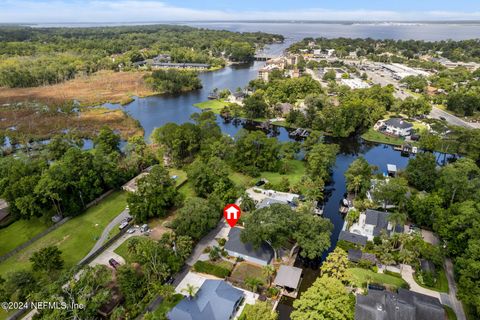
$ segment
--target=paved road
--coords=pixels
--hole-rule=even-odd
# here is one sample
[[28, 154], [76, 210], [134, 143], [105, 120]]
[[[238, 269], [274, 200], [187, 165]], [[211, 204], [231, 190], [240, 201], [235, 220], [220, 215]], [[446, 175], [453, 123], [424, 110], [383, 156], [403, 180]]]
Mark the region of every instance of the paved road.
[[476, 123], [471, 123], [467, 122], [460, 118], [447, 112], [436, 107], [432, 107], [432, 112], [431, 110], [430, 116], [431, 118], [440, 119], [440, 117], [442, 117], [446, 119], [446, 120], [449, 124], [463, 127], [468, 128], [480, 128], [480, 124]]
[[466, 317], [464, 312], [462, 303], [458, 300], [457, 295], [457, 289], [456, 284], [454, 279], [453, 266], [452, 262], [450, 259], [446, 259], [445, 262], [445, 269], [448, 281], [449, 288], [449, 292], [448, 295], [450, 299], [452, 309], [456, 312], [457, 320], [466, 320]]
[[218, 223], [217, 227], [208, 233], [205, 237], [201, 239], [195, 247], [190, 257], [187, 259], [186, 264], [190, 266], [194, 266], [193, 265], [199, 258], [203, 252], [204, 252], [205, 248], [209, 246], [212, 240], [214, 240], [217, 235], [222, 229], [225, 225], [225, 222], [223, 218], [222, 218], [220, 222]]
[[128, 217], [129, 215], [129, 211], [130, 210], [126, 209], [123, 211], [116, 217], [111, 221], [103, 231], [100, 237], [97, 241], [94, 246], [91, 250], [82, 260], [82, 262], [94, 252], [98, 250], [107, 240], [108, 237], [111, 230], [119, 225], [121, 221]]

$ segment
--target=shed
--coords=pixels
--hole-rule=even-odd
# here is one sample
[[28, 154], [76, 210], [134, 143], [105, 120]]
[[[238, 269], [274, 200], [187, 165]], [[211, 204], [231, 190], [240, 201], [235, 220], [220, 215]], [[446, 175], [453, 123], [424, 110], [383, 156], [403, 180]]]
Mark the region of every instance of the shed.
[[301, 281], [302, 269], [295, 267], [291, 266], [281, 265], [274, 280], [273, 284], [282, 287], [297, 290], [298, 287]]
[[397, 166], [393, 164], [387, 164], [387, 171], [389, 176], [395, 177], [397, 173]]

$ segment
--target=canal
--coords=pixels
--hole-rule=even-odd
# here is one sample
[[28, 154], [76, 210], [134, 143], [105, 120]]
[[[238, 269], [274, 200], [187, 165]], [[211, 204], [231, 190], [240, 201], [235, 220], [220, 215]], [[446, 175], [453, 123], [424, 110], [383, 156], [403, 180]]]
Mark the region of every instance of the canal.
[[[170, 122], [179, 124], [190, 121], [191, 114], [201, 111], [193, 104], [207, 100], [208, 94], [216, 88], [221, 89], [227, 88], [233, 91], [248, 84], [250, 80], [256, 78], [258, 71], [264, 64], [264, 62], [257, 62], [247, 65], [232, 65], [218, 71], [200, 74], [203, 88], [196, 91], [174, 96], [155, 96], [143, 98], [137, 98], [131, 103], [125, 106], [114, 104], [104, 105], [113, 109], [123, 109], [134, 118], [138, 120], [145, 130], [145, 139], [147, 140], [154, 129]], [[319, 267], [321, 262], [330, 251], [334, 249], [344, 221], [342, 216], [339, 212], [339, 203], [343, 198], [346, 191], [344, 174], [348, 167], [357, 157], [362, 156], [371, 164], [377, 166], [380, 172], [385, 171], [387, 164], [395, 164], [400, 169], [405, 168], [408, 162], [408, 157], [403, 157], [400, 152], [394, 150], [392, 146], [366, 142], [359, 137], [353, 137], [344, 139], [326, 138], [326, 143], [337, 143], [340, 147], [340, 151], [336, 159], [336, 163], [332, 171], [332, 180], [331, 185], [334, 189], [325, 202], [324, 216], [332, 221], [334, 227], [331, 237], [331, 246], [321, 259], [313, 261], [298, 258], [295, 265], [304, 269], [303, 280], [300, 292], [304, 291], [312, 284], [319, 274]], [[244, 122], [238, 123], [226, 122], [218, 116], [218, 122], [223, 132], [233, 136], [239, 129], [244, 127], [250, 130], [256, 130], [255, 126]], [[292, 299], [284, 299], [279, 305], [278, 310], [280, 314], [280, 319], [290, 319], [289, 315], [292, 309]], [[276, 127], [267, 133], [283, 142], [291, 140], [288, 134], [288, 130], [282, 127]], [[273, 45], [272, 51], [278, 52], [280, 45]]]

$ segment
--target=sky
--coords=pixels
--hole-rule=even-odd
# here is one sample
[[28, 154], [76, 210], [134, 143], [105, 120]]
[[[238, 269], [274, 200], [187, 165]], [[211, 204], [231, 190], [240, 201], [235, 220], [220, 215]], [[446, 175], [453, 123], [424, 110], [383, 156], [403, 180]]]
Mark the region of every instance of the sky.
[[10, 23], [21, 22], [25, 23], [98, 22], [150, 22], [224, 20], [345, 20], [375, 21], [462, 20], [480, 20], [480, 0], [323, 0], [175, 0], [37, 0], [0, 0], [0, 23]]

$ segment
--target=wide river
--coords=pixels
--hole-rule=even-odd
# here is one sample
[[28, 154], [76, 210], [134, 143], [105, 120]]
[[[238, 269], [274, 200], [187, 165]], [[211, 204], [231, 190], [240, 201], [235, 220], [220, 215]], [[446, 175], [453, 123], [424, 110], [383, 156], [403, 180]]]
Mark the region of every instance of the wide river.
[[[459, 39], [479, 37], [480, 33], [479, 25], [362, 25], [318, 24], [279, 24], [225, 23], [221, 24], [211, 23], [195, 24], [190, 25], [209, 28], [218, 28], [236, 31], [261, 31], [284, 34], [287, 38], [286, 44], [271, 45], [267, 50], [270, 54], [279, 54], [292, 42], [308, 36], [349, 37], [359, 37], [437, 40], [451, 38]], [[264, 63], [256, 62], [249, 65], [237, 66], [230, 66], [216, 72], [204, 73], [200, 75], [204, 87], [197, 91], [175, 96], [157, 96], [137, 99], [125, 107], [110, 104], [106, 105], [111, 108], [122, 108], [141, 123], [145, 131], [145, 135], [147, 140], [154, 128], [159, 127], [169, 122], [182, 123], [190, 121], [190, 114], [201, 111], [192, 104], [207, 100], [207, 96], [214, 88], [234, 90], [239, 87], [244, 87], [248, 82], [256, 77], [258, 70]], [[340, 151], [333, 169], [332, 178], [333, 191], [326, 201], [325, 206], [324, 216], [332, 221], [334, 228], [331, 238], [332, 245], [330, 251], [334, 248], [343, 224], [343, 218], [339, 212], [339, 204], [346, 192], [344, 173], [352, 161], [361, 156], [365, 157], [369, 163], [378, 166], [380, 172], [385, 172], [387, 164], [395, 164], [400, 170], [408, 164], [408, 158], [404, 157], [390, 146], [365, 142], [357, 137], [346, 139], [327, 139], [327, 141], [340, 144]], [[304, 277], [301, 288], [301, 292], [309, 287], [318, 275], [318, 268], [321, 261], [307, 261], [298, 259], [297, 265], [304, 268]], [[227, 134], [234, 135], [243, 125], [235, 125], [231, 123], [226, 123], [218, 116], [218, 122], [223, 132]], [[287, 299], [279, 305], [280, 319], [289, 319], [292, 301]], [[289, 141], [288, 131], [284, 128], [276, 128], [268, 133], [281, 141]], [[443, 156], [439, 155], [439, 161], [445, 160]], [[248, 125], [248, 129], [256, 129]]]

